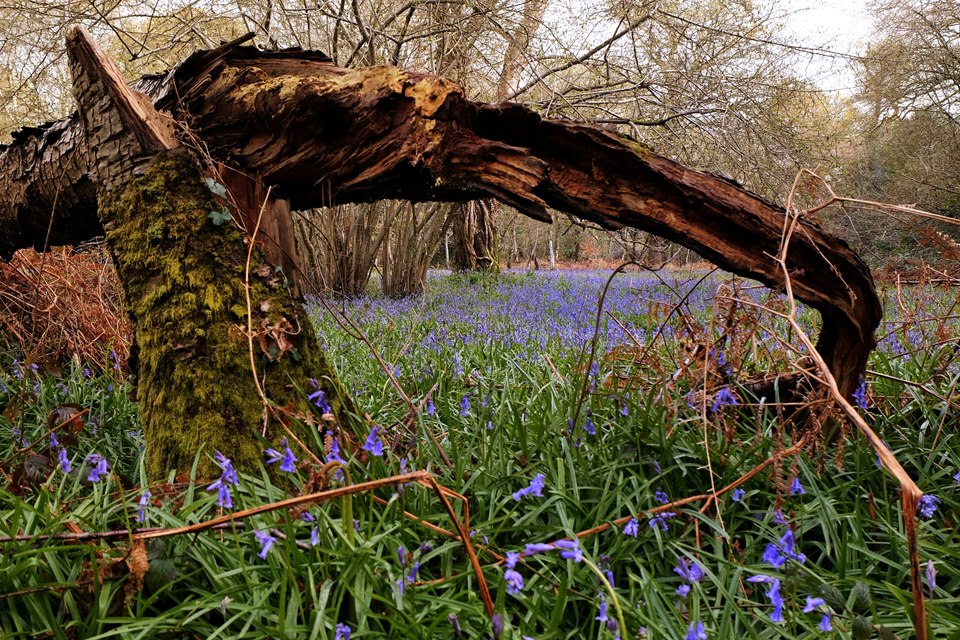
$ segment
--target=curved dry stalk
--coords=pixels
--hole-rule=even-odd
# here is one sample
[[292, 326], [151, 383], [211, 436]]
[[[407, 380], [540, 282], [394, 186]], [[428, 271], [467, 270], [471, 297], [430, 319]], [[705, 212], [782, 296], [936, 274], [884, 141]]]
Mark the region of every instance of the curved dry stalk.
[[789, 223], [786, 227], [780, 253], [776, 259], [782, 270], [789, 311], [786, 317], [790, 325], [806, 348], [809, 356], [813, 359], [821, 373], [823, 381], [830, 394], [846, 416], [865, 437], [876, 453], [881, 463], [896, 479], [900, 486], [902, 498], [902, 515], [908, 544], [914, 609], [914, 625], [917, 640], [927, 640], [927, 629], [924, 602], [923, 582], [920, 565], [917, 536], [916, 519], [918, 501], [924, 494], [892, 453], [839, 389], [836, 379], [825, 361], [796, 319], [796, 301], [793, 295], [791, 278], [787, 265], [787, 256], [791, 238], [801, 216], [811, 211], [796, 212], [791, 206], [796, 185], [796, 181], [789, 197], [787, 208]]

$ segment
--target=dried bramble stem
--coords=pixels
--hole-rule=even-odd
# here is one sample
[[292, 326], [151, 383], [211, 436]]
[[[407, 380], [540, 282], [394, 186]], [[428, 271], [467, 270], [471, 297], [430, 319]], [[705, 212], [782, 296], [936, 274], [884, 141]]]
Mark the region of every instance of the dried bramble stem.
[[[786, 315], [787, 320], [820, 370], [823, 382], [833, 398], [846, 416], [866, 438], [876, 453], [881, 463], [898, 481], [901, 489], [904, 526], [908, 544], [914, 607], [914, 626], [917, 640], [928, 640], [922, 579], [917, 539], [916, 522], [917, 504], [923, 493], [899, 462], [865, 420], [840, 391], [836, 380], [823, 358], [796, 319], [796, 302], [793, 295], [792, 284], [786, 260], [791, 238], [802, 215], [822, 209], [825, 205], [818, 205], [806, 211], [797, 211], [792, 204], [799, 177], [805, 173], [820, 178], [811, 172], [800, 172], [788, 197], [784, 233], [780, 253], [775, 259], [783, 272], [785, 289], [789, 311]], [[830, 190], [832, 198], [828, 203], [851, 200], [836, 197]], [[890, 207], [903, 211], [904, 207]]]

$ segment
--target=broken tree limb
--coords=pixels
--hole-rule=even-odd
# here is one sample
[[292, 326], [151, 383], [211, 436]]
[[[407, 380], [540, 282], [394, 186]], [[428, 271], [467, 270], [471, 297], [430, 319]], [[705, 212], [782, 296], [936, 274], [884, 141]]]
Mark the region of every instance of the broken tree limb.
[[[776, 260], [785, 223], [785, 212], [725, 179], [688, 168], [653, 152], [639, 143], [593, 126], [543, 118], [521, 105], [476, 103], [466, 100], [460, 88], [442, 78], [386, 66], [351, 70], [337, 67], [322, 54], [302, 52], [259, 52], [251, 48], [236, 47], [193, 55], [146, 91], [201, 143], [210, 158], [260, 179], [296, 209], [390, 198], [457, 201], [493, 197], [536, 219], [550, 220], [550, 209], [560, 210], [610, 229], [631, 225], [691, 248], [724, 269], [782, 290], [784, 282]], [[845, 243], [802, 219], [796, 229], [787, 263], [796, 297], [817, 309], [824, 318], [817, 346], [847, 397], [859, 384], [882, 312], [869, 269]], [[0, 221], [15, 203], [0, 183]]]
[[[198, 476], [211, 479], [222, 472], [212, 458], [215, 450], [230, 458], [238, 469], [253, 470], [262, 459], [265, 441], [283, 450], [282, 439], [293, 449], [322, 449], [303, 390], [324, 389], [332, 409], [345, 427], [356, 411], [321, 349], [306, 313], [275, 270], [247, 243], [239, 227], [215, 215], [222, 205], [204, 179], [201, 166], [186, 147], [180, 146], [151, 102], [119, 81], [119, 72], [81, 27], [71, 27], [66, 42], [75, 93], [88, 136], [87, 152], [92, 159], [92, 180], [98, 184], [99, 214], [122, 286], [133, 330], [134, 349], [129, 360], [135, 379], [146, 449], [148, 475], [158, 481], [172, 472], [187, 476], [195, 463]], [[237, 173], [231, 181], [246, 190], [247, 179]]]

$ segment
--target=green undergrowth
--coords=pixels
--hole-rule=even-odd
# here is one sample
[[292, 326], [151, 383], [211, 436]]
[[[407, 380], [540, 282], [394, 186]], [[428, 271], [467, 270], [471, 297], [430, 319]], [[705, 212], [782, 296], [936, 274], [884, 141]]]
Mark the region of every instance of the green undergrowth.
[[[593, 319], [601, 281], [513, 276], [474, 283], [455, 276], [433, 281], [426, 299], [405, 302], [366, 300], [343, 305], [355, 327], [344, 327], [318, 308], [313, 315], [329, 355], [378, 429], [377, 439], [337, 441], [349, 477], [333, 479], [332, 488], [421, 469], [468, 499], [471, 545], [477, 550], [496, 614], [502, 618], [501, 638], [694, 638], [700, 622], [708, 638], [913, 638], [909, 566], [897, 483], [878, 464], [864, 438], [851, 434], [843, 442], [768, 463], [797, 435], [783, 410], [738, 388], [735, 406], [689, 394], [702, 378], [736, 385], [740, 373], [784, 363], [792, 357], [748, 336], [773, 326], [746, 314], [735, 322], [692, 298], [682, 323], [669, 310], [656, 317], [661, 302], [644, 284], [629, 280], [611, 301], [616, 319], [651, 348], [627, 362], [627, 351], [614, 349], [615, 321], [604, 317], [597, 367], [588, 367], [592, 319], [580, 334], [568, 326], [580, 314]], [[352, 638], [488, 638], [496, 634], [463, 544], [438, 529], [455, 530], [441, 500], [427, 486], [391, 485], [293, 509], [271, 510], [227, 523], [225, 527], [147, 540], [141, 550], [123, 530], [154, 526], [170, 530], [319, 489], [316, 464], [295, 449], [296, 472], [265, 465], [232, 485], [232, 508], [219, 507], [215, 478], [147, 485], [136, 409], [116, 371], [87, 375], [78, 367], [56, 379], [5, 361], [0, 372], [0, 449], [7, 478], [0, 492], [0, 631], [3, 638], [341, 638], [336, 625], [348, 625]], [[960, 379], [951, 342], [901, 355], [912, 340], [905, 327], [891, 324], [896, 339], [872, 356], [864, 414], [921, 488], [941, 500], [931, 517], [919, 519], [921, 561], [936, 571], [926, 603], [932, 638], [960, 637], [960, 548], [955, 523], [959, 512], [956, 387]], [[513, 569], [524, 584], [515, 594], [507, 580], [506, 554], [601, 528], [579, 540], [581, 558], [561, 557], [559, 549], [519, 557]], [[733, 482], [758, 465], [767, 466], [742, 485], [743, 494], [727, 492], [701, 513], [703, 500], [672, 508], [656, 521], [644, 515], [663, 501], [695, 496]], [[725, 336], [723, 361], [675, 375], [692, 340]], [[56, 433], [73, 470], [65, 474], [48, 440], [66, 405], [88, 412]], [[676, 568], [681, 557], [704, 569], [684, 597]], [[412, 424], [403, 423], [410, 410], [370, 351], [374, 348], [419, 412]], [[109, 460], [110, 472], [90, 482], [85, 458], [94, 452]], [[781, 581], [782, 623], [768, 594], [770, 583], [748, 581], [758, 575]], [[108, 539], [64, 540], [51, 537], [65, 532], [122, 532]], [[664, 310], [687, 291], [682, 282], [664, 293]], [[529, 331], [536, 315], [558, 327], [537, 335]], [[768, 545], [789, 557], [778, 568], [769, 562]], [[16, 453], [22, 442], [40, 441], [30, 452]], [[808, 613], [803, 612], [808, 597], [824, 599]], [[214, 461], [214, 450], [198, 451], [197, 460]], [[637, 516], [636, 536], [621, 518]], [[458, 518], [465, 519], [464, 505], [450, 499]], [[346, 336], [361, 329], [369, 344]], [[542, 474], [542, 494], [528, 488]], [[145, 488], [151, 494], [137, 523]], [[782, 542], [789, 529], [795, 536], [793, 547]], [[261, 534], [275, 540], [265, 553]], [[661, 322], [671, 328], [653, 341]]]

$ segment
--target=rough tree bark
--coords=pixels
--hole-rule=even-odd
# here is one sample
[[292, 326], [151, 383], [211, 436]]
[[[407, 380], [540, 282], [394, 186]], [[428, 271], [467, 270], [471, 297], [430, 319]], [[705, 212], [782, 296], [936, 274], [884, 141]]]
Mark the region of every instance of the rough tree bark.
[[[597, 127], [546, 119], [519, 105], [472, 103], [456, 85], [437, 77], [387, 66], [350, 70], [337, 67], [321, 54], [298, 52], [262, 52], [240, 47], [193, 55], [168, 74], [143, 84], [160, 108], [169, 110], [213, 159], [262, 180], [295, 209], [387, 198], [458, 201], [492, 197], [536, 219], [550, 221], [550, 206], [611, 229], [630, 226], [657, 234], [693, 250], [727, 270], [781, 289], [785, 279], [776, 261], [785, 220], [784, 211], [725, 179], [689, 169], [633, 141]], [[823, 319], [818, 345], [844, 393], [851, 394], [860, 381], [882, 312], [869, 269], [845, 243], [802, 219], [793, 237], [787, 262], [795, 295], [821, 312]], [[41, 180], [35, 166], [22, 166], [8, 148], [0, 157], [0, 168], [8, 178], [0, 182], [0, 220], [18, 227], [0, 243], [7, 250], [31, 242], [31, 228], [10, 210], [19, 211], [23, 191], [9, 186]], [[58, 207], [54, 227], [66, 228], [75, 213]], [[60, 185], [76, 203], [75, 183]], [[20, 139], [22, 145], [45, 133], [40, 131]]]
[[[263, 456], [264, 440], [257, 435], [261, 431], [274, 444], [286, 435], [314, 444], [315, 431], [306, 427], [305, 390], [311, 378], [320, 380], [335, 410], [348, 409], [346, 396], [319, 347], [308, 318], [282, 278], [256, 251], [249, 251], [238, 225], [209, 215], [223, 207], [205, 181], [201, 167], [188, 149], [180, 146], [168, 123], [144, 96], [128, 89], [115, 65], [103, 55], [83, 28], [72, 28], [68, 35], [68, 55], [89, 157], [94, 160], [90, 176], [98, 186], [99, 214], [121, 280], [134, 331], [135, 350], [130, 361], [136, 378], [141, 420], [145, 434], [148, 472], [153, 479], [163, 479], [171, 469], [181, 474], [189, 472], [198, 451], [206, 451], [197, 467], [202, 478], [220, 473], [210, 456], [218, 449], [240, 468], [252, 468]], [[240, 173], [232, 172], [228, 184], [245, 195], [258, 192], [259, 183], [248, 184]], [[260, 209], [278, 204], [270, 199], [248, 205]], [[267, 409], [260, 393], [276, 405]]]

